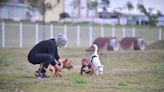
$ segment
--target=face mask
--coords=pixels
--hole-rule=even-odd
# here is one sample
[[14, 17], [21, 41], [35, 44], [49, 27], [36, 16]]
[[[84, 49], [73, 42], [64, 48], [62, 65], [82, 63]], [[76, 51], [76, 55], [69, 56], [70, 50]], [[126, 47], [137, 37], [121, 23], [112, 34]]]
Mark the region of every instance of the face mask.
[[67, 42], [67, 38], [63, 35], [58, 35], [57, 40], [57, 45], [59, 48], [63, 48], [66, 47]]
[[66, 43], [62, 41], [59, 41], [58, 43], [58, 47], [63, 48], [66, 46]]
[[64, 48], [65, 46], [65, 44], [58, 44], [59, 49], [60, 48]]

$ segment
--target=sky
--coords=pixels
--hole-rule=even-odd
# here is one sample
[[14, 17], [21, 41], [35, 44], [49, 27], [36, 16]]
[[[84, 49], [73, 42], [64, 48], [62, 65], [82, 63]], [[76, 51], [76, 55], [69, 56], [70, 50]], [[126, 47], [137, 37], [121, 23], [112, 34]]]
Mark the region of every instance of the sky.
[[[145, 7], [148, 8], [154, 8], [155, 10], [153, 11], [159, 10], [163, 13], [161, 14], [164, 14], [164, 0], [142, 0]], [[125, 6], [127, 1], [128, 1], [132, 2], [133, 6], [135, 6], [134, 10], [131, 12], [135, 13], [139, 13], [139, 12], [136, 7], [136, 6], [138, 2], [138, 0], [110, 0], [111, 5], [110, 3], [110, 9], [113, 9], [117, 7], [121, 7]], [[71, 5], [70, 4], [72, 0], [65, 0], [65, 9], [66, 13], [68, 10], [70, 12], [71, 10], [71, 12], [75, 10], [71, 7]]]

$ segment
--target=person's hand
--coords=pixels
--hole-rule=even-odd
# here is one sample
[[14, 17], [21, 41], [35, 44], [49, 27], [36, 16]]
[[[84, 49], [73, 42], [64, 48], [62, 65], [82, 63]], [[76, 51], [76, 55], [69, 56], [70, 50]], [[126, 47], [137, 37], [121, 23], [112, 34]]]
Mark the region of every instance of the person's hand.
[[57, 70], [61, 72], [62, 70], [62, 68], [56, 64], [55, 67]]
[[58, 60], [60, 64], [60, 68], [63, 69], [63, 63], [61, 59]]

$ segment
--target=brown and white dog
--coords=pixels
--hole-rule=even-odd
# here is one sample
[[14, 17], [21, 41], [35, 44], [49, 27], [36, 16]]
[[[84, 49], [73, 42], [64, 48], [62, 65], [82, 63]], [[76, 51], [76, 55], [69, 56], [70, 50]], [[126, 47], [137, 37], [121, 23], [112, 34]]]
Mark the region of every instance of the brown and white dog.
[[98, 46], [95, 44], [93, 44], [94, 49], [95, 48], [94, 52], [91, 56], [90, 58], [90, 62], [94, 69], [96, 73], [96, 75], [103, 74], [103, 69], [104, 65], [102, 65], [98, 54]]
[[[52, 73], [54, 77], [59, 77], [57, 76], [62, 77], [61, 72], [62, 71], [57, 70], [54, 66], [50, 64], [48, 67], [48, 70], [52, 71]], [[64, 68], [70, 70], [72, 67], [73, 69], [73, 67], [70, 60], [66, 59], [62, 59], [63, 66], [63, 70]]]
[[80, 75], [83, 75], [83, 73], [87, 74], [89, 77], [93, 77], [92, 76], [94, 73], [94, 69], [91, 64], [89, 60], [85, 58], [83, 59], [82, 60], [82, 64], [80, 72]]

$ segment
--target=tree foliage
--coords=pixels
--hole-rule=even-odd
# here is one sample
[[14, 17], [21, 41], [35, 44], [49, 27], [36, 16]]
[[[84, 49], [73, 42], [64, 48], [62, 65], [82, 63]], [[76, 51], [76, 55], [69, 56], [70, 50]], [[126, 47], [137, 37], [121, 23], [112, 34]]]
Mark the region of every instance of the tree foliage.
[[157, 13], [157, 17], [159, 17], [163, 15], [161, 12], [161, 11], [158, 10]]
[[6, 3], [9, 1], [7, 0], [0, 0], [0, 8]]
[[49, 3], [45, 3], [45, 0], [27, 0], [32, 7], [38, 9], [39, 10], [41, 14], [43, 14], [48, 10], [52, 8], [52, 5]]
[[129, 11], [133, 10], [134, 8], [133, 4], [129, 1], [126, 3], [126, 5]]
[[8, 2], [8, 0], [0, 0], [0, 3], [4, 3]]
[[73, 0], [70, 5], [74, 7], [72, 8], [76, 8], [80, 6], [80, 0]]
[[140, 11], [141, 12], [145, 14], [146, 15], [148, 15], [148, 13], [146, 9], [143, 4], [138, 4], [137, 7]]
[[68, 13], [64, 12], [60, 14], [60, 19], [69, 18], [70, 16]]
[[161, 12], [159, 11], [158, 10], [157, 14], [152, 14], [152, 10], [149, 10], [154, 8], [149, 8], [148, 10], [145, 8], [143, 4], [138, 4], [138, 8], [140, 11], [141, 12], [145, 14], [148, 18], [149, 19], [149, 23], [151, 26], [155, 26], [156, 24], [156, 19], [160, 14], [161, 16]]
[[89, 2], [88, 0], [87, 7], [89, 9], [96, 9], [98, 5], [98, 3], [99, 2], [90, 0]]
[[105, 10], [107, 10], [107, 7], [111, 6], [110, 5], [110, 0], [101, 0], [101, 4], [99, 5], [102, 5], [102, 9]]

